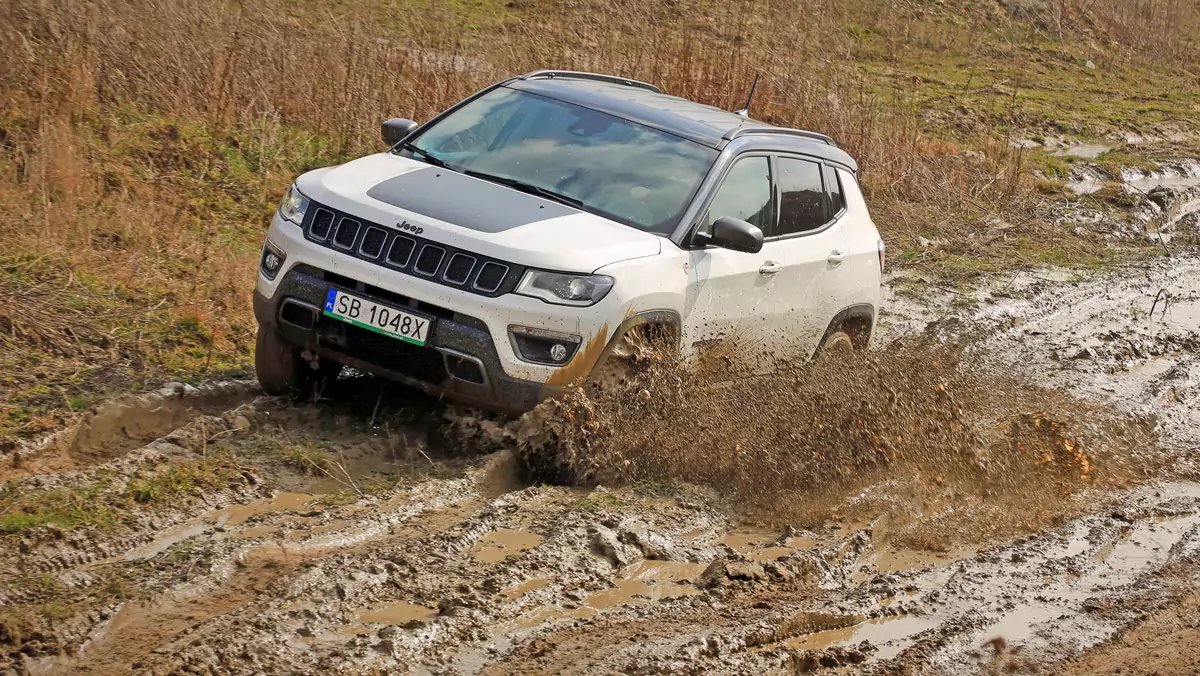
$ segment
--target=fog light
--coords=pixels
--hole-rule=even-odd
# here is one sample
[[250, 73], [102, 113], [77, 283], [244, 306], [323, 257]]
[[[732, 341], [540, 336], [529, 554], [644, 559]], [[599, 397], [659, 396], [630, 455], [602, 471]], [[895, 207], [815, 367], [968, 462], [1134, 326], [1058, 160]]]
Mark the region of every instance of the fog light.
[[550, 350], [550, 355], [552, 359], [558, 362], [562, 362], [567, 357], [567, 348], [560, 343], [555, 343]]
[[577, 351], [582, 339], [579, 336], [520, 326], [510, 326], [509, 331], [511, 342], [518, 357], [527, 362], [545, 365], [558, 366], [568, 363]]
[[273, 280], [282, 268], [286, 258], [286, 254], [272, 243], [269, 240], [264, 243], [260, 267], [262, 274], [269, 280]]

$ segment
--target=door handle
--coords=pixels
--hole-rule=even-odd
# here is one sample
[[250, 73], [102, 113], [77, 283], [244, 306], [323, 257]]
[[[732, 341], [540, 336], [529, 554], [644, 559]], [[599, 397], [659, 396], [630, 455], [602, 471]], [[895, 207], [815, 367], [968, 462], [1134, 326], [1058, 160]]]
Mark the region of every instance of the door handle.
[[761, 266], [758, 273], [765, 275], [772, 275], [781, 271], [783, 267], [781, 264], [769, 260]]
[[828, 255], [827, 260], [828, 264], [832, 266], [837, 266], [844, 262], [846, 255], [835, 249]]

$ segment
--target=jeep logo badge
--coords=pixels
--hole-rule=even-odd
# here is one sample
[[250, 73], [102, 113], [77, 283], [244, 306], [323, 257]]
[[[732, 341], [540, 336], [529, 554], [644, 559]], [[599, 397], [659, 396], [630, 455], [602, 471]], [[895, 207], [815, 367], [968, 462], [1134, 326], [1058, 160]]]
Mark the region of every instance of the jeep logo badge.
[[407, 231], [413, 234], [418, 235], [423, 234], [423, 227], [413, 225], [406, 221], [402, 221], [395, 226], [401, 230]]

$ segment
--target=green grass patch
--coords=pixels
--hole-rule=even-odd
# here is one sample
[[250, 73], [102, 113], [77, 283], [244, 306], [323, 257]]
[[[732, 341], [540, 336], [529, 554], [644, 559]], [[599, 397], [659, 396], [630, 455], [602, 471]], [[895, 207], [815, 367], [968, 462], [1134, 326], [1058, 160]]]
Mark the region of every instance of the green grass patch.
[[617, 494], [607, 491], [594, 491], [574, 503], [571, 508], [591, 512], [595, 512], [613, 510], [619, 510], [627, 504]]
[[144, 504], [172, 501], [192, 493], [206, 489], [210, 490], [219, 488], [227, 484], [230, 478], [240, 473], [238, 469], [228, 458], [168, 467], [165, 471], [131, 479], [126, 490], [126, 495], [134, 502]]
[[0, 496], [0, 534], [14, 534], [42, 528], [53, 528], [68, 531], [82, 527], [108, 529], [118, 525], [119, 513], [105, 498], [106, 485], [102, 482], [75, 489], [59, 489], [35, 493], [28, 493], [12, 487]]

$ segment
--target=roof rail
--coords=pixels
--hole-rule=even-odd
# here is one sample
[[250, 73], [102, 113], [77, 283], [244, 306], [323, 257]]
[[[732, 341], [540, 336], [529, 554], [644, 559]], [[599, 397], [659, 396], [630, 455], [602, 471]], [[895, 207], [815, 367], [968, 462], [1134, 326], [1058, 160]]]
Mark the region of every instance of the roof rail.
[[528, 73], [517, 78], [522, 80], [537, 79], [552, 79], [558, 77], [573, 79], [591, 80], [640, 88], [658, 93], [662, 93], [660, 88], [652, 84], [632, 79], [608, 75], [585, 72], [558, 70], [539, 70]]
[[837, 148], [836, 143], [827, 135], [809, 131], [768, 126], [749, 126], [743, 125], [726, 132], [723, 137], [726, 140], [732, 140], [741, 136], [752, 134], [781, 134], [801, 137], [824, 143]]

